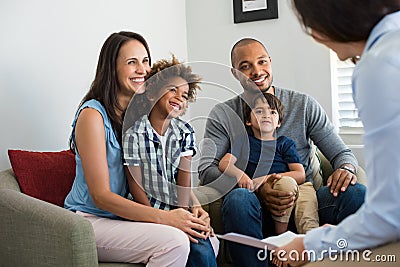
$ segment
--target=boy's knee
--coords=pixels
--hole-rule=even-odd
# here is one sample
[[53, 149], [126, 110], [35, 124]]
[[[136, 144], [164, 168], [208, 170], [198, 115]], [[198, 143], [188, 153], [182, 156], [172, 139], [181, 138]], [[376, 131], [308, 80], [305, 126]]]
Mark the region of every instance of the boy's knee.
[[294, 196], [297, 198], [299, 192], [299, 188], [297, 183], [295, 179], [291, 177], [287, 176], [283, 176], [273, 184], [273, 189], [281, 191], [289, 192], [293, 192]]

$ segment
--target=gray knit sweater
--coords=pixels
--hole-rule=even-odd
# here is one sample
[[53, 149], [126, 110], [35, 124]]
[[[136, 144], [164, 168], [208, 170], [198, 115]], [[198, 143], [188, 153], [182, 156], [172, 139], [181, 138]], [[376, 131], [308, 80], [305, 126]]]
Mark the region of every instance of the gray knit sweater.
[[[278, 136], [284, 135], [294, 140], [298, 151], [306, 171], [307, 180], [310, 180], [312, 171], [310, 161], [310, 154], [311, 150], [310, 139], [331, 163], [334, 169], [339, 168], [342, 164], [347, 163], [351, 164], [356, 167], [358, 166], [355, 156], [338, 135], [323, 109], [318, 102], [308, 95], [296, 91], [275, 87], [275, 95], [282, 103], [285, 109], [284, 120], [281, 126], [277, 131]], [[216, 105], [212, 110], [207, 121], [204, 137], [205, 141], [201, 151], [202, 155], [199, 165], [199, 178], [202, 184], [214, 183], [213, 187], [232, 187], [233, 185], [233, 179], [229, 179], [232, 183], [226, 184], [226, 179], [216, 179], [222, 175], [218, 168], [219, 161], [229, 149], [231, 141], [237, 136], [245, 133], [242, 109], [242, 100], [243, 94]]]

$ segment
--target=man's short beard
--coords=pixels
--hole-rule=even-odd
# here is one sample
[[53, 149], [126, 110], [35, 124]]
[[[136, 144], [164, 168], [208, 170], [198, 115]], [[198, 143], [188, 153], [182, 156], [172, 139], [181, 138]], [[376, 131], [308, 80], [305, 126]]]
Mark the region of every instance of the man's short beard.
[[263, 93], [268, 92], [268, 91], [272, 86], [273, 80], [273, 76], [271, 76], [271, 81], [266, 88], [259, 90]]
[[273, 78], [271, 75], [271, 80], [269, 84], [268, 84], [266, 88], [262, 89], [261, 89], [249, 78], [247, 78], [243, 80], [239, 80], [245, 92], [246, 91], [252, 93], [263, 92], [261, 93], [267, 92], [272, 86]]

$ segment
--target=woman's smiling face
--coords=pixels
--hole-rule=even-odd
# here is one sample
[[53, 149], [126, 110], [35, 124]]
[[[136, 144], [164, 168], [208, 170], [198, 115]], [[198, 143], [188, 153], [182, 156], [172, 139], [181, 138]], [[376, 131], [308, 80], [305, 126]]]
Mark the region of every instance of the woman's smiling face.
[[123, 45], [120, 49], [118, 54], [116, 67], [117, 69], [117, 76], [121, 91], [130, 94], [132, 94], [145, 89], [141, 86], [144, 84], [146, 74], [150, 71], [149, 57], [147, 51], [145, 47], [142, 43], [137, 40], [130, 40]]

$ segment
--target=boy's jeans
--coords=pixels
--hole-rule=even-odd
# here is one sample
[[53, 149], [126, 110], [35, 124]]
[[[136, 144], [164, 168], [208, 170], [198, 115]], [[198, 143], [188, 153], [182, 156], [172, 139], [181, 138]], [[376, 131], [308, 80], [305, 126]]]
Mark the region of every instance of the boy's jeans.
[[196, 243], [190, 242], [190, 251], [188, 259], [186, 266], [189, 267], [216, 267], [216, 256], [214, 252], [213, 247], [210, 241], [210, 237], [205, 240], [200, 238], [195, 238], [200, 242]]

